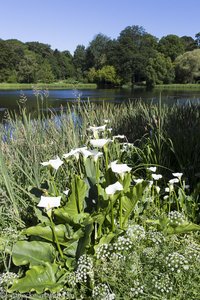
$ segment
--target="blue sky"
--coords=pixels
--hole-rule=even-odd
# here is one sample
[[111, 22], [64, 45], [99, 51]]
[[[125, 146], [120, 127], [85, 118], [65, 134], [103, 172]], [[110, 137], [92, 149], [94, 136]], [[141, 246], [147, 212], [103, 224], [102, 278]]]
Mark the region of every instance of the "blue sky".
[[194, 38], [196, 33], [200, 32], [200, 0], [97, 0], [0, 0], [0, 39], [6, 39], [15, 38], [23, 42], [32, 41], [37, 41], [51, 45], [52, 49], [65, 50], [69, 50], [72, 54], [78, 44], [87, 46], [97, 33], [102, 33], [111, 38], [117, 38], [119, 34], [125, 27], [135, 25], [143, 26], [147, 32], [159, 38], [168, 34], [175, 34], [179, 36], [188, 35]]

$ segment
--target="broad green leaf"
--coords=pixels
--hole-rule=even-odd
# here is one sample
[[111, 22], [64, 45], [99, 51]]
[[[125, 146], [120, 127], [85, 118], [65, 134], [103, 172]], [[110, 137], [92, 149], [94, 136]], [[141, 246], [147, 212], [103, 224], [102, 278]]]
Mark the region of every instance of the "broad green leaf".
[[95, 185], [97, 181], [96, 174], [96, 169], [95, 162], [94, 160], [90, 158], [86, 158], [84, 162], [87, 179], [88, 177], [90, 181], [93, 185]]
[[55, 251], [54, 247], [50, 244], [45, 242], [37, 241], [30, 241], [32, 242], [26, 241], [19, 241], [13, 246], [12, 257], [13, 263], [18, 266], [23, 265], [30, 264], [30, 266], [37, 265], [43, 265], [47, 262], [51, 263], [54, 261], [55, 257]]
[[40, 265], [34, 266], [29, 270], [26, 272], [26, 276], [22, 278], [18, 279], [15, 280], [12, 286], [12, 287], [7, 291], [11, 293], [17, 291], [21, 293], [31, 292], [32, 291], [36, 291], [36, 293], [40, 294], [47, 290], [48, 290], [52, 292], [57, 292], [61, 290], [63, 284], [59, 281], [60, 276], [62, 275], [59, 271], [59, 267], [55, 263], [53, 264], [46, 263], [46, 265]]
[[69, 197], [69, 201], [67, 202], [66, 207], [67, 213], [71, 215], [78, 214], [84, 211], [84, 205], [85, 205], [84, 201], [87, 193], [88, 187], [84, 180], [83, 180], [79, 177], [81, 176], [75, 175], [72, 181], [71, 186], [71, 193]]
[[[52, 229], [50, 226], [43, 226], [39, 224], [39, 225], [31, 227], [30, 227], [27, 229], [23, 230], [23, 234], [24, 233], [27, 235], [31, 235], [35, 236], [40, 237], [49, 241], [54, 242], [54, 237]], [[61, 245], [65, 245], [65, 243], [70, 239], [67, 239], [67, 230], [65, 225], [63, 224], [58, 224], [60, 225], [55, 225], [55, 230], [58, 240]]]
[[72, 210], [71, 212], [66, 204], [64, 207], [60, 208], [54, 210], [54, 214], [58, 220], [59, 221], [64, 223], [77, 224], [81, 224], [85, 218], [86, 218], [90, 215], [87, 213], [83, 213], [85, 212], [79, 213], [74, 213]]
[[93, 224], [89, 224], [85, 226], [85, 232], [83, 237], [81, 238], [80, 239], [78, 243], [77, 253], [76, 257], [78, 258], [85, 253], [90, 244], [91, 240], [91, 235], [93, 231], [94, 227]]
[[175, 227], [169, 226], [163, 230], [165, 233], [169, 234], [173, 234], [186, 233], [192, 231], [198, 231], [200, 230], [200, 226], [196, 224], [187, 222], [186, 222], [182, 223], [182, 224]]

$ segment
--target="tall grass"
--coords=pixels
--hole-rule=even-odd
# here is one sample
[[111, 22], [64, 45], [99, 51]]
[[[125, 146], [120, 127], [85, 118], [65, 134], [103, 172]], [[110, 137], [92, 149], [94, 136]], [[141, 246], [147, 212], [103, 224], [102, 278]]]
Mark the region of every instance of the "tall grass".
[[159, 106], [155, 105], [147, 105], [140, 101], [114, 105], [109, 103], [95, 104], [90, 102], [84, 103], [78, 101], [64, 109], [62, 106], [59, 113], [51, 109], [46, 109], [42, 111], [39, 103], [38, 110], [38, 114], [26, 111], [26, 103], [20, 106], [19, 114], [13, 113], [9, 113], [6, 120], [12, 130], [12, 134], [2, 124], [1, 137], [0, 164], [0, 187], [2, 191], [6, 191], [6, 198], [9, 199], [4, 205], [13, 211], [15, 220], [21, 226], [23, 222], [34, 222], [32, 214], [33, 212], [32, 207], [34, 203], [34, 195], [32, 192], [33, 187], [39, 188], [41, 183], [45, 181], [44, 175], [40, 166], [40, 162], [48, 160], [67, 152], [72, 149], [87, 144], [88, 130], [89, 125], [102, 125], [107, 119], [114, 134], [124, 134], [129, 142], [134, 143], [134, 149], [129, 156], [124, 155], [124, 159], [137, 171], [148, 165], [156, 165], [160, 167], [160, 170], [167, 178], [172, 171], [176, 171], [183, 172], [187, 183], [194, 189], [199, 184], [200, 160], [200, 141], [199, 137], [200, 127], [200, 107], [194, 106], [177, 106], [169, 107], [164, 105], [160, 102]]

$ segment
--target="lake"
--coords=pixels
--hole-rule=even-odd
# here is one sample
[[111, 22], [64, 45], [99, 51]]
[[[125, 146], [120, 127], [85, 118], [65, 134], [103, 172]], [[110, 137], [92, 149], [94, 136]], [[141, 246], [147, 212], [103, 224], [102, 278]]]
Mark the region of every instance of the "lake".
[[[48, 106], [56, 109], [57, 111], [61, 106], [66, 106], [67, 103], [75, 101], [79, 98], [83, 101], [87, 101], [88, 100], [98, 102], [102, 101], [120, 103], [124, 101], [134, 101], [137, 99], [141, 99], [145, 102], [151, 102], [155, 103], [159, 101], [160, 89], [156, 89], [149, 91], [143, 88], [136, 88], [134, 89], [105, 89], [63, 90], [49, 90], [47, 95], [44, 95], [44, 91], [40, 93], [42, 94], [44, 99], [47, 96], [48, 102]], [[29, 109], [34, 109], [37, 105], [36, 96], [33, 90], [26, 90], [22, 91], [18, 90], [0, 90], [0, 110], [1, 114], [7, 109], [15, 110], [18, 106], [17, 102], [20, 100], [27, 99], [27, 105]], [[165, 89], [161, 92], [162, 98], [162, 102], [171, 105], [177, 103], [182, 104], [190, 102], [194, 104], [200, 104], [200, 90], [169, 90]]]

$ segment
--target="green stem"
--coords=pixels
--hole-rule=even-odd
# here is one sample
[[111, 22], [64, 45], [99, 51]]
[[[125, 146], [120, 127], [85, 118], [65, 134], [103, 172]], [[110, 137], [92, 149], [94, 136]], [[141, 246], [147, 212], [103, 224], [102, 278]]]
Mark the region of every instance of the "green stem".
[[120, 204], [120, 220], [119, 218], [120, 226], [121, 230], [122, 228], [122, 196], [119, 201], [120, 201], [119, 206]]
[[114, 232], [114, 214], [113, 203], [112, 199], [110, 199], [111, 209], [111, 231]]
[[64, 256], [58, 240], [57, 235], [55, 229], [55, 224], [54, 224], [51, 216], [49, 216], [50, 220], [53, 233], [57, 247], [59, 252], [61, 256], [61, 258], [64, 258]]

